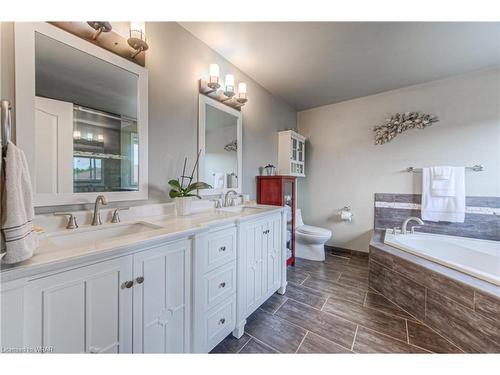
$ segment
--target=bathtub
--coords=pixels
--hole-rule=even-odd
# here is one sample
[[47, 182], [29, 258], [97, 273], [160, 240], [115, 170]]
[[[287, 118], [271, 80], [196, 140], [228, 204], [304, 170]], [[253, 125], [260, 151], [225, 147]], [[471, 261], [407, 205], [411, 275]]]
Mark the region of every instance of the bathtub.
[[465, 273], [475, 277], [500, 286], [500, 242], [496, 241], [476, 239], [454, 236], [425, 233], [417, 233], [404, 235], [399, 233], [394, 234], [388, 229], [385, 234], [384, 243], [415, 255]]

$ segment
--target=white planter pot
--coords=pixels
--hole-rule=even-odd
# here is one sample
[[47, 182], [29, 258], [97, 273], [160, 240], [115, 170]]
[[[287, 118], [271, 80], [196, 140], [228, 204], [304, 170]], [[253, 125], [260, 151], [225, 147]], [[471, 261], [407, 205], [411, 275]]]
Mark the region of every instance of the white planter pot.
[[176, 197], [175, 200], [176, 214], [179, 216], [183, 216], [188, 215], [191, 213], [192, 203], [193, 197]]

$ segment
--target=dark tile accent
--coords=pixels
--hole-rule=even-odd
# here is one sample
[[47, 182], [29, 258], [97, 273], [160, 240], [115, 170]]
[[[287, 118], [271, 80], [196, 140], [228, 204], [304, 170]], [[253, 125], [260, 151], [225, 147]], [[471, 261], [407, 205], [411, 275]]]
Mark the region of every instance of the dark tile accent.
[[259, 307], [263, 310], [269, 313], [273, 314], [287, 299], [288, 298], [283, 295], [282, 295], [275, 293], [265, 302]]
[[485, 316], [495, 320], [500, 321], [500, 297], [495, 297], [491, 295], [481, 292], [475, 290], [475, 311]]
[[370, 258], [403, 275], [409, 279], [421, 285], [434, 290], [441, 294], [445, 295], [468, 307], [473, 308], [474, 304], [474, 289], [463, 283], [451, 279], [445, 276], [409, 261], [376, 248], [375, 246], [370, 246]]
[[464, 352], [428, 327], [422, 324], [412, 321], [408, 321], [408, 329], [409, 343], [420, 347], [435, 353], [462, 353]]
[[500, 322], [489, 319], [453, 301], [430, 290], [427, 290], [427, 299], [425, 319], [424, 322], [458, 345], [461, 348], [467, 352], [500, 353]]
[[235, 338], [231, 333], [209, 353], [214, 354], [229, 354], [229, 353], [233, 354], [238, 352], [250, 339], [249, 335], [245, 334], [239, 339]]
[[320, 336], [310, 332], [308, 332], [304, 340], [296, 353], [314, 354], [323, 353], [329, 354], [344, 353], [353, 353], [352, 351], [337, 344]]
[[414, 319], [413, 317], [395, 304], [383, 296], [383, 295], [370, 291], [367, 294], [364, 305], [365, 307], [375, 309], [391, 315], [406, 319]]
[[350, 287], [340, 283], [326, 280], [314, 277], [311, 277], [304, 282], [303, 285], [310, 288], [315, 289], [328, 294], [337, 298], [355, 302], [362, 303], [365, 295], [365, 291], [355, 288]]
[[298, 284], [302, 283], [309, 275], [310, 274], [306, 272], [297, 268], [298, 267], [288, 267], [287, 270], [287, 280]]
[[365, 258], [369, 255], [365, 252], [354, 250], [343, 248], [335, 247], [327, 245], [325, 245], [325, 248], [327, 252], [333, 255], [342, 256], [352, 258]]
[[291, 283], [289, 283], [286, 290], [285, 296], [296, 301], [301, 302], [316, 308], [319, 309], [323, 306], [328, 296], [323, 293], [315, 290], [304, 286]]
[[288, 321], [339, 344], [345, 347], [351, 347], [353, 341], [356, 325], [353, 323], [339, 317], [320, 311], [309, 306], [289, 299], [276, 313], [276, 315]]
[[[298, 347], [306, 333], [306, 330], [293, 325], [281, 319], [262, 310], [258, 309], [247, 319], [247, 323], [245, 329], [250, 335], [271, 346], [282, 353], [295, 353]], [[288, 300], [285, 305], [289, 302]]]
[[273, 354], [278, 353], [277, 351], [261, 342], [258, 341], [252, 338], [241, 350], [239, 353], [242, 354]]
[[419, 319], [423, 319], [425, 315], [425, 288], [411, 280], [370, 259], [370, 276], [369, 283], [370, 287], [381, 293], [414, 316]]
[[327, 312], [341, 317], [357, 324], [404, 341], [407, 340], [406, 324], [405, 320], [397, 317], [386, 314], [380, 311], [366, 308], [359, 304], [341, 300], [337, 300], [333, 298], [329, 298], [323, 309], [324, 312]]
[[[426, 225], [418, 231], [433, 233], [494, 240], [500, 240], [500, 220], [498, 216], [481, 214], [466, 213], [464, 223], [435, 222], [425, 221]], [[421, 217], [421, 213], [420, 209], [415, 210], [375, 207], [374, 227], [382, 229], [396, 227], [400, 227], [402, 223], [407, 217], [414, 216]], [[375, 194], [375, 201], [388, 202], [421, 203], [421, 195], [417, 194]], [[487, 207], [500, 207], [500, 197], [466, 197], [466, 206]], [[415, 224], [411, 222], [410, 227]]]
[[379, 333], [370, 330], [363, 327], [359, 327], [356, 336], [353, 348], [353, 351], [357, 353], [429, 353], [422, 349]]

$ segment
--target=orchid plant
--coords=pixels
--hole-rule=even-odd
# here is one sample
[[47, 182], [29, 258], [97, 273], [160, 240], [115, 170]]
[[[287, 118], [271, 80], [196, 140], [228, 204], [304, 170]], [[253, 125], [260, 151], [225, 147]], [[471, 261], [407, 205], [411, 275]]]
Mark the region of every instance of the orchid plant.
[[198, 153], [196, 161], [190, 176], [185, 176], [187, 161], [187, 157], [185, 157], [183, 170], [182, 174], [179, 178], [170, 180], [168, 183], [171, 189], [169, 193], [170, 198], [195, 197], [201, 199], [201, 197], [197, 194], [193, 192], [197, 190], [208, 189], [212, 188], [212, 186], [206, 183], [201, 181], [193, 182], [195, 172], [198, 166], [201, 149]]

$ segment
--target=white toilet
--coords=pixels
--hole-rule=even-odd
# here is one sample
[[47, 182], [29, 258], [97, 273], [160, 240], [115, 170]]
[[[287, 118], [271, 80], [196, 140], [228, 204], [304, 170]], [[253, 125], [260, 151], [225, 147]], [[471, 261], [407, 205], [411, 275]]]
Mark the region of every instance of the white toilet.
[[332, 234], [330, 230], [318, 227], [306, 225], [304, 224], [301, 213], [301, 209], [296, 209], [296, 251], [295, 253], [296, 257], [316, 261], [325, 261], [325, 253], [324, 246], [325, 242], [331, 238]]

